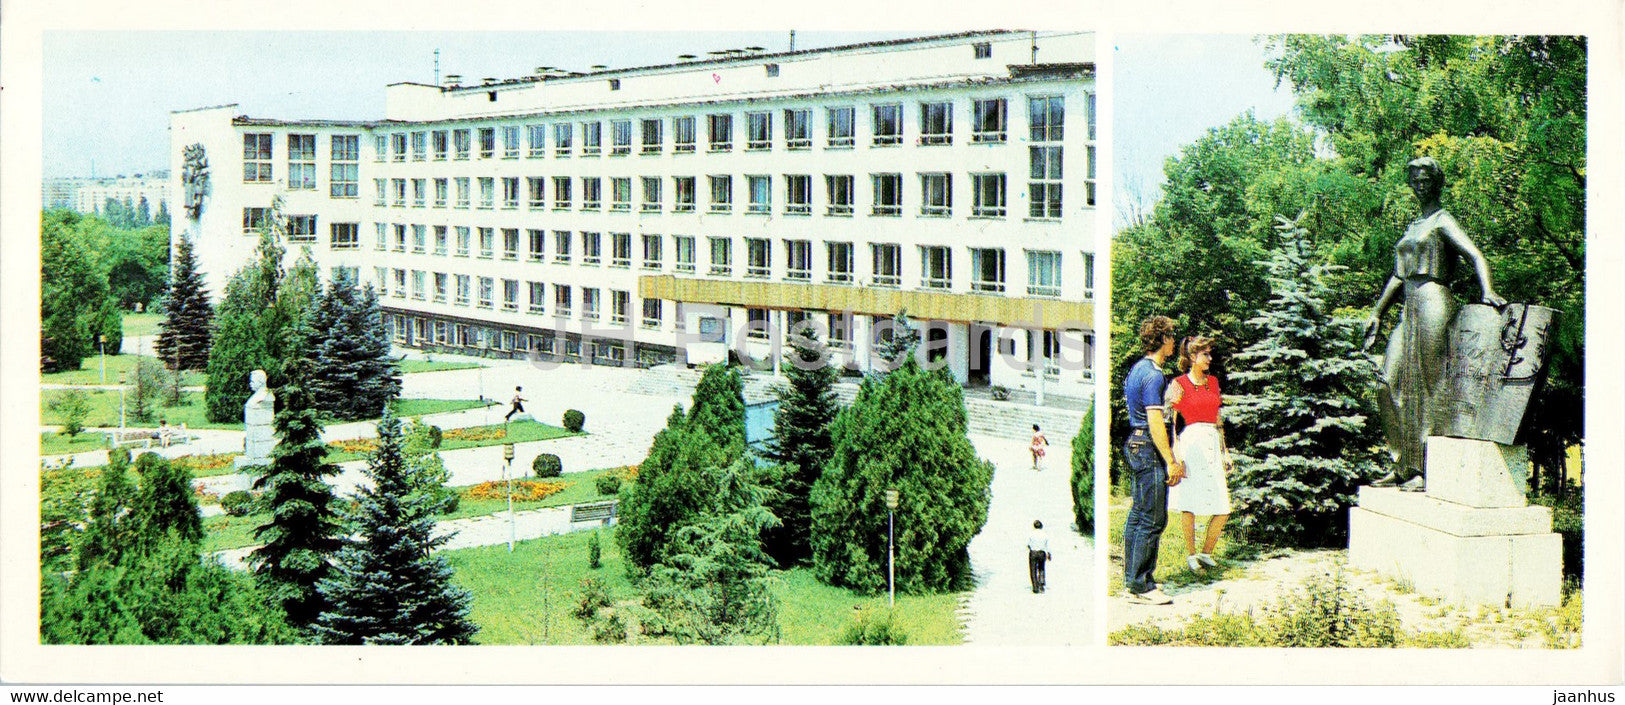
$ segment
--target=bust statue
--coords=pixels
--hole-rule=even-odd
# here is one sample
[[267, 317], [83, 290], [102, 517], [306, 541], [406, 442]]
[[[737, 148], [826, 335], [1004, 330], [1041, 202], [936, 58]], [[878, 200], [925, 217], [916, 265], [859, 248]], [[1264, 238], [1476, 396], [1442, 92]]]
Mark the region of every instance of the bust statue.
[[262, 370], [254, 370], [250, 376], [251, 395], [244, 406], [245, 437], [244, 442], [244, 455], [234, 462], [237, 467], [269, 465], [271, 461], [271, 453], [276, 444], [274, 429], [275, 395], [268, 387], [266, 373]]

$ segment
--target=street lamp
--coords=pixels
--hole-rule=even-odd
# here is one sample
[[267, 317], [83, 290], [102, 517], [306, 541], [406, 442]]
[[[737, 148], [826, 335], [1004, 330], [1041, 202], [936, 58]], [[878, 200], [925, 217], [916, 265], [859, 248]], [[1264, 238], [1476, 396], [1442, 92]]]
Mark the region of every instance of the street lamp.
[[508, 510], [510, 525], [510, 535], [508, 546], [510, 553], [514, 550], [516, 535], [516, 523], [513, 504], [513, 487], [511, 469], [511, 464], [515, 455], [515, 448], [513, 443], [506, 443], [503, 447], [503, 455], [505, 462], [504, 474], [507, 480]]
[[105, 334], [98, 334], [98, 343], [100, 366], [100, 384], [105, 386], [106, 380], [106, 373], [105, 364], [106, 360], [105, 351]]
[[888, 488], [885, 492], [885, 499], [888, 510], [888, 607], [895, 607], [895, 575], [894, 542], [894, 516], [899, 500], [899, 491], [894, 488]]
[[120, 373], [119, 378], [120, 404], [120, 437], [123, 437], [126, 425], [126, 403], [125, 388], [127, 377], [127, 373]]

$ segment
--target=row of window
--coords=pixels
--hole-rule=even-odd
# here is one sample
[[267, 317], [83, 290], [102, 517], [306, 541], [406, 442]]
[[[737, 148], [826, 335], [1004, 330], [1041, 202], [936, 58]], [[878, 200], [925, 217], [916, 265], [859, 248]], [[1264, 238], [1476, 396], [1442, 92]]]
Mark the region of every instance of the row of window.
[[467, 323], [453, 322], [399, 314], [386, 314], [386, 323], [392, 327], [395, 343], [418, 345], [430, 344], [453, 347], [484, 348], [500, 351], [530, 352], [534, 350], [547, 355], [562, 355], [567, 358], [619, 363], [625, 361], [625, 342], [608, 339], [583, 339], [575, 336], [557, 335], [550, 331], [541, 334], [521, 332]]
[[[477, 153], [479, 158], [542, 158], [547, 156], [550, 131], [554, 157], [610, 155], [664, 154], [669, 136], [672, 153], [698, 152], [701, 125], [698, 115], [608, 120], [608, 143], [605, 149], [605, 120], [400, 132], [375, 135], [375, 159], [380, 162], [467, 160]], [[807, 107], [743, 112], [745, 151], [772, 150], [777, 136], [788, 150], [810, 150], [814, 142], [814, 110]], [[971, 101], [971, 143], [1006, 143], [1010, 130], [1008, 98], [999, 97]], [[1064, 138], [1065, 100], [1059, 96], [1027, 97], [1027, 138], [1034, 142], [1059, 142]], [[954, 101], [921, 101], [915, 106], [916, 145], [949, 145], [954, 141]], [[883, 147], [903, 144], [905, 137], [905, 103], [869, 104], [867, 114], [869, 145]], [[823, 140], [825, 149], [851, 149], [857, 142], [858, 111], [855, 105], [823, 107]], [[737, 139], [734, 113], [703, 115], [706, 151], [732, 152]], [[1086, 97], [1087, 138], [1094, 140], [1094, 96]]]
[[[501, 259], [511, 261], [525, 260], [533, 263], [574, 264], [597, 266], [606, 263], [613, 269], [633, 267], [633, 239], [631, 233], [609, 233], [607, 259], [602, 232], [552, 231], [551, 258], [546, 242], [549, 234], [542, 230], [501, 229]], [[497, 259], [497, 233], [496, 229], [433, 226], [433, 254], [447, 256], [454, 235], [457, 256], [470, 257], [477, 250], [479, 258]], [[1061, 293], [1062, 256], [1058, 251], [1027, 250], [1027, 296], [1060, 297]], [[972, 291], [995, 293], [1006, 292], [1006, 256], [1004, 248], [969, 248]], [[872, 242], [868, 285], [895, 288], [902, 283], [902, 244]], [[953, 277], [953, 247], [920, 245], [922, 288], [951, 289]], [[847, 285], [858, 281], [854, 242], [823, 242], [824, 281]], [[812, 240], [786, 239], [782, 241], [784, 280], [811, 281], [814, 277], [814, 246]], [[745, 237], [742, 264], [745, 278], [773, 277], [773, 239]], [[706, 276], [730, 277], [735, 273], [734, 239], [726, 237], [708, 237]], [[698, 274], [697, 237], [672, 235], [673, 271], [683, 274]], [[665, 236], [653, 234], [641, 235], [641, 268], [661, 272], [665, 267]], [[332, 224], [332, 246], [336, 249], [355, 249], [356, 223]], [[428, 226], [414, 225], [410, 227], [411, 253], [429, 254], [431, 238]], [[393, 225], [393, 251], [408, 252], [408, 225]], [[1093, 296], [1093, 254], [1083, 253], [1086, 296]], [[380, 223], [378, 249], [383, 250], [392, 230]]]
[[[667, 179], [656, 177], [530, 177], [374, 178], [375, 206], [496, 209], [547, 210], [551, 190], [551, 210], [568, 211], [577, 208], [576, 185], [580, 186], [579, 210], [590, 212], [606, 210], [606, 180], [608, 212], [633, 212], [634, 183], [642, 193], [636, 209], [644, 213], [662, 213], [667, 205]], [[740, 213], [774, 215], [775, 193], [781, 194], [780, 216], [813, 215], [815, 176], [806, 174], [778, 175], [710, 175], [706, 177], [709, 214], [735, 213], [735, 181], [742, 183], [746, 203]], [[1034, 218], [1059, 218], [1062, 213], [1062, 147], [1030, 147], [1030, 169], [1027, 175], [1027, 216]], [[1009, 199], [1008, 176], [1002, 172], [969, 173], [971, 188], [971, 217], [1006, 217]], [[953, 215], [954, 174], [947, 172], [917, 173], [920, 216], [945, 217]], [[904, 175], [900, 173], [869, 174], [870, 216], [899, 217], [904, 211]], [[853, 216], [857, 210], [856, 175], [822, 175], [824, 215]], [[674, 213], [697, 213], [699, 176], [674, 176], [670, 178], [671, 208]], [[1095, 205], [1092, 163], [1085, 179], [1085, 203]]]
[[[330, 140], [330, 198], [359, 198], [359, 137], [354, 135], [331, 135]], [[317, 185], [316, 166], [316, 136], [312, 134], [287, 134], [286, 138], [287, 156], [287, 188], [291, 190], [315, 190]], [[268, 133], [251, 133], [243, 135], [243, 181], [268, 183], [273, 181], [273, 158], [272, 135]]]

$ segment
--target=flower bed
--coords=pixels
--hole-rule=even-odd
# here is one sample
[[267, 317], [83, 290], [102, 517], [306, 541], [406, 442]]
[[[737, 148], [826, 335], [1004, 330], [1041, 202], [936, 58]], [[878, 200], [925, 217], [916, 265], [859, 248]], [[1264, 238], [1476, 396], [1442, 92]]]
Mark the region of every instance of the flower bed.
[[361, 455], [365, 455], [374, 452], [377, 448], [377, 443], [375, 439], [351, 439], [349, 440], [341, 440], [330, 442], [328, 446], [340, 452]]
[[[516, 502], [539, 501], [564, 490], [571, 483], [529, 479], [513, 481], [513, 498]], [[468, 491], [468, 496], [473, 499], [488, 500], [505, 500], [508, 495], [508, 485], [506, 481], [497, 480], [482, 483], [472, 486]]]
[[443, 431], [443, 441], [470, 441], [474, 442], [499, 439], [505, 436], [505, 431], [500, 427], [492, 426], [477, 427], [450, 429]]
[[217, 454], [190, 456], [183, 456], [173, 459], [173, 463], [187, 468], [194, 476], [198, 476], [225, 468], [233, 464], [236, 453], [221, 453]]

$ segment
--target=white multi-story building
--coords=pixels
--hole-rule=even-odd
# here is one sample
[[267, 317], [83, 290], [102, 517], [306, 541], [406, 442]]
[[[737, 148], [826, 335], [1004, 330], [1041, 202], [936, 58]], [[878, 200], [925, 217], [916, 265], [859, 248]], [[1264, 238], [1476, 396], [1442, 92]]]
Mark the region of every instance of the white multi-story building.
[[70, 208], [84, 214], [102, 214], [108, 201], [117, 201], [132, 212], [140, 211], [144, 202], [149, 216], [156, 216], [161, 209], [167, 211], [170, 183], [168, 171], [156, 172], [129, 176], [80, 178], [70, 177], [45, 179], [42, 183], [43, 203], [46, 208], [60, 207]]
[[[192, 237], [212, 294], [253, 255], [257, 230], [279, 198], [295, 256], [303, 244], [327, 272], [344, 267], [378, 288], [398, 344], [622, 364], [717, 360], [728, 351], [762, 366], [781, 359], [784, 334], [798, 325], [817, 325], [846, 366], [865, 370], [894, 313], [905, 309], [923, 338], [918, 354], [966, 384], [1036, 388], [1041, 367], [1049, 393], [1084, 397], [1091, 387], [1095, 144], [1092, 34], [989, 31], [784, 53], [729, 52], [716, 59], [581, 74], [542, 69], [527, 78], [468, 85], [391, 84], [384, 121], [279, 121], [238, 116], [233, 105], [174, 113], [171, 128], [175, 237]], [[207, 161], [207, 180], [188, 180], [200, 159]]]

